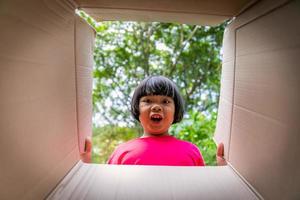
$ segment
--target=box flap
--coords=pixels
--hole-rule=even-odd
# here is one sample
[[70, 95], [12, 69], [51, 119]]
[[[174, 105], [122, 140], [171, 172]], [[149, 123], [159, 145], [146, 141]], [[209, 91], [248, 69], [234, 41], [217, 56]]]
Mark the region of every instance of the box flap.
[[88, 164], [79, 163], [65, 178], [48, 197], [48, 199], [130, 199], [137, 199], [141, 200], [148, 199], [235, 199], [259, 199], [229, 166], [219, 167], [185, 167], [163, 166], [148, 166], [126, 165], [110, 165]]
[[231, 32], [230, 38], [225, 33], [221, 94], [219, 109], [218, 123], [216, 131], [216, 138], [218, 142], [222, 141], [228, 145], [227, 157], [231, 165], [266, 199], [298, 199], [300, 195], [299, 189], [300, 181], [300, 172], [297, 168], [300, 164], [298, 157], [300, 150], [298, 143], [300, 139], [299, 131], [300, 127], [299, 121], [300, 109], [300, 70], [298, 62], [300, 53], [300, 22], [299, 1], [282, 1], [262, 1], [240, 15], [227, 28], [227, 32]]
[[76, 15], [76, 20], [75, 31], [76, 29], [75, 38], [76, 38], [75, 43], [76, 65], [76, 82], [77, 112], [78, 130], [78, 134], [79, 148], [81, 153], [85, 152], [84, 151], [85, 138], [88, 136], [91, 137], [92, 135], [92, 98], [93, 66], [93, 55], [94, 39], [95, 33], [93, 29], [82, 19]]
[[74, 38], [74, 7], [66, 1], [22, 1], [8, 1], [1, 1], [0, 16], [1, 29], [0, 34], [0, 90], [1, 94], [0, 103], [0, 125], [1, 129], [0, 140], [0, 199], [43, 199], [57, 184], [79, 159], [78, 152], [78, 147], [76, 115]]
[[217, 25], [234, 16], [246, 6], [254, 0], [229, 0], [225, 1], [219, 0], [213, 0], [209, 1], [201, 0], [196, 1], [192, 0], [162, 1], [157, 0], [147, 1], [130, 0], [124, 1], [97, 0], [99, 1], [91, 0], [76, 0], [79, 7], [99, 21], [106, 20], [141, 21], [149, 21], [172, 22], [205, 25]]

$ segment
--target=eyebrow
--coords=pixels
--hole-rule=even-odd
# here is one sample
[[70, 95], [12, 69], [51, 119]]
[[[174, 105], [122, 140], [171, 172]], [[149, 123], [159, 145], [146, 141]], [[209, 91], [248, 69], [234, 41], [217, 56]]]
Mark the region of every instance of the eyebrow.
[[[161, 100], [164, 101], [162, 100], [167, 100], [175, 102], [173, 98], [168, 96], [163, 96]], [[155, 98], [152, 96], [156, 96], [154, 95], [149, 95], [141, 97], [139, 101], [149, 98]]]
[[167, 98], [174, 99], [172, 97], [164, 95], [147, 95], [143, 96], [139, 99], [146, 98], [154, 98], [156, 96], [162, 96], [162, 98]]

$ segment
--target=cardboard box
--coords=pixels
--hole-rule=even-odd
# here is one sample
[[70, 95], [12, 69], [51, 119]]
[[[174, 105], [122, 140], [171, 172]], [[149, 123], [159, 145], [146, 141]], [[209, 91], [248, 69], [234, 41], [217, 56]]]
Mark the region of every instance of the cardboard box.
[[[300, 199], [299, 145], [300, 87], [300, 68], [298, 63], [300, 52], [300, 4], [298, 0], [290, 1], [279, 0], [251, 1], [244, 0], [184, 1], [109, 1], [69, 0], [47, 1], [30, 0], [25, 2], [18, 0], [13, 1], [5, 0], [0, 3], [0, 90], [1, 94], [0, 103], [0, 199], [195, 199]], [[197, 24], [213, 25], [235, 16], [235, 18], [227, 28], [224, 35], [223, 62], [219, 111], [215, 139], [225, 144], [225, 155], [230, 165], [223, 167], [177, 167], [155, 166], [121, 166], [85, 164], [80, 161], [79, 154], [83, 152], [84, 138], [91, 133], [92, 106], [91, 99], [94, 31], [75, 15], [75, 8], [80, 8], [97, 18], [107, 20], [111, 19], [124, 20], [151, 21], [155, 20]]]

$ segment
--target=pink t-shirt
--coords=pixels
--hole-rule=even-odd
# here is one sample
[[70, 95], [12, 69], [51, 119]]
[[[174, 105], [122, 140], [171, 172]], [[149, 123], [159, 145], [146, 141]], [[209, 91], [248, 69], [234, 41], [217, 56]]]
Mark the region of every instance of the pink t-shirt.
[[198, 148], [193, 144], [189, 142], [177, 139], [172, 136], [169, 135], [165, 136], [161, 136], [157, 137], [153, 136], [149, 137], [139, 138], [132, 140], [120, 145], [113, 153], [108, 160], [108, 164], [133, 165], [157, 165], [180, 166], [204, 166], [205, 164], [201, 154]]

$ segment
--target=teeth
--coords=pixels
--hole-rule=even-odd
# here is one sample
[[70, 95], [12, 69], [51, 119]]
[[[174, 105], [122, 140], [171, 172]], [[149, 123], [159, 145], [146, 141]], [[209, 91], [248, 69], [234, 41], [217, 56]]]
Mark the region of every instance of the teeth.
[[158, 116], [152, 116], [152, 118], [154, 118], [159, 119], [163, 117]]
[[156, 114], [151, 116], [151, 120], [156, 121], [154, 122], [158, 122], [162, 120], [162, 116]]

